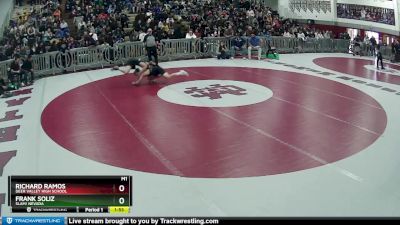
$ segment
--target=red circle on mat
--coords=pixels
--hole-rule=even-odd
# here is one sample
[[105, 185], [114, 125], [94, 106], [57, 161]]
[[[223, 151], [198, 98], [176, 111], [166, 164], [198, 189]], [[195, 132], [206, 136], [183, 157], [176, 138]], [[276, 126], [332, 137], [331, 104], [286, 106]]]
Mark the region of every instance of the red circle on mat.
[[[398, 75], [391, 74], [386, 71], [381, 71], [371, 70], [365, 67], [367, 65], [375, 65], [374, 57], [369, 60], [356, 58], [336, 57], [320, 57], [322, 58], [317, 58], [313, 60], [314, 63], [322, 67], [335, 71], [368, 79], [373, 80], [379, 81], [387, 83], [400, 85], [400, 76]], [[399, 71], [400, 71], [400, 66], [394, 64], [384, 63], [384, 67]]]
[[[259, 176], [286, 173], [320, 166], [346, 158], [368, 147], [382, 134], [386, 126], [387, 118], [385, 112], [377, 101], [358, 90], [340, 83], [304, 74], [264, 69], [221, 67], [191, 67], [185, 69], [192, 75], [188, 77], [179, 77], [163, 83], [134, 87], [130, 84], [134, 76], [119, 76], [93, 82], [68, 91], [50, 102], [42, 113], [42, 125], [45, 131], [55, 142], [72, 152], [87, 158], [110, 165], [140, 171], [189, 177], [218, 178]], [[266, 101], [252, 105], [236, 107], [216, 108], [195, 107], [179, 105], [163, 101], [157, 95], [158, 90], [169, 84], [191, 80], [206, 80], [204, 79], [233, 80], [255, 83], [267, 87], [273, 91], [273, 97]]]

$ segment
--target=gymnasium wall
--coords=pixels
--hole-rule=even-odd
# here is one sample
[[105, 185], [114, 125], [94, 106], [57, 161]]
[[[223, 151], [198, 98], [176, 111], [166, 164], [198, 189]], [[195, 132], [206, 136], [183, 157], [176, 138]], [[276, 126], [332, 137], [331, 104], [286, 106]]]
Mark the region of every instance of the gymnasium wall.
[[5, 27], [7, 26], [10, 19], [12, 15], [12, 11], [14, 6], [14, 0], [0, 0], [0, 39], [2, 39]]

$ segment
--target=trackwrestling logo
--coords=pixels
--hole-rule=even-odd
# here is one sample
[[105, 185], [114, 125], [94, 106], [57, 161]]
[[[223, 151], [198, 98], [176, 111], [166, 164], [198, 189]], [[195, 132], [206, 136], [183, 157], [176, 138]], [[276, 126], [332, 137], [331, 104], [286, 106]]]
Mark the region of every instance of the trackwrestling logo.
[[63, 217], [2, 217], [2, 224], [15, 225], [30, 225], [45, 224], [60, 225], [64, 225], [65, 218]]

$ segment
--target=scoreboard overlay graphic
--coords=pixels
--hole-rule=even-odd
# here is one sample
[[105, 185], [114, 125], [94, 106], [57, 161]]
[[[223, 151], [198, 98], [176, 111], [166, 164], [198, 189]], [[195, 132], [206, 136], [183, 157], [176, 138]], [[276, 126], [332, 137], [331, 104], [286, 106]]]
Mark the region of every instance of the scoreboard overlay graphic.
[[72, 177], [56, 176], [41, 177], [33, 176], [9, 176], [9, 196], [8, 203], [11, 207], [13, 213], [72, 213], [109, 213], [118, 212], [121, 210], [129, 212], [129, 207], [132, 206], [132, 176], [76, 176]]

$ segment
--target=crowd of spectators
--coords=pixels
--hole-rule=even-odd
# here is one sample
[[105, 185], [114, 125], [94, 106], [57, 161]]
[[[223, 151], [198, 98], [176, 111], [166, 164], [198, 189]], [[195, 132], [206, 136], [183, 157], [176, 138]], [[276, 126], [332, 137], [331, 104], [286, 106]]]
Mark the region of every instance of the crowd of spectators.
[[129, 40], [124, 38], [130, 34], [124, 31], [124, 29], [129, 27], [127, 13], [133, 13], [133, 2], [139, 2], [141, 1], [125, 0], [68, 0], [65, 9], [69, 14], [69, 18], [74, 18], [74, 24], [71, 26], [75, 26], [77, 31], [74, 37], [75, 40], [79, 40], [78, 42], [67, 48], [85, 47], [102, 44], [106, 44], [112, 46], [116, 43], [120, 43]]
[[242, 0], [238, 1], [230, 0], [213, 1], [211, 0], [195, 1], [191, 0], [181, 1], [166, 1], [161, 2], [148, 2], [150, 5], [145, 4], [140, 10], [135, 20], [134, 27], [131, 37], [134, 40], [141, 40], [145, 29], [149, 27], [153, 29], [155, 35], [158, 40], [170, 38], [172, 39], [187, 38], [222, 37], [245, 36], [250, 37], [252, 33], [261, 36], [282, 36], [285, 32], [296, 38], [298, 33], [304, 33], [305, 37], [315, 37], [315, 33], [323, 33], [319, 31], [310, 28], [306, 25], [302, 26], [293, 20], [280, 18], [278, 13], [269, 7], [262, 4], [252, 4], [247, 0]]
[[[337, 38], [350, 39], [349, 33], [339, 34], [336, 38], [331, 31], [316, 29], [313, 25], [301, 24], [294, 20], [281, 18], [278, 13], [266, 5], [247, 0], [63, 0], [66, 4], [61, 5], [61, 0], [17, 0], [17, 5], [32, 4], [30, 5], [40, 4], [40, 8], [34, 7], [27, 13], [19, 15], [17, 19], [12, 19], [0, 43], [0, 61], [14, 59], [10, 74], [17, 78], [24, 83], [30, 83], [34, 80], [32, 65], [32, 55], [55, 51], [63, 51], [76, 48], [102, 45], [110, 46], [127, 41], [145, 41], [146, 31], [151, 30], [156, 40], [167, 39], [221, 37], [232, 37], [232, 49], [234, 54], [242, 49], [248, 48], [249, 59], [251, 50], [256, 49], [260, 58], [260, 48], [259, 37], [281, 36], [289, 38], [297, 38], [301, 40]], [[380, 8], [345, 4], [338, 4], [338, 17], [355, 19], [366, 20], [394, 25], [394, 10]], [[232, 57], [225, 45], [220, 45], [218, 58], [224, 59]], [[243, 36], [248, 37], [249, 42], [244, 41]], [[268, 42], [268, 51], [273, 50]], [[21, 55], [24, 60], [20, 60]]]
[[337, 17], [340, 18], [352, 19], [369, 21], [391, 25], [395, 25], [395, 19], [394, 10], [392, 9], [383, 8], [370, 6], [361, 5], [347, 4], [342, 4], [338, 3], [337, 6]]
[[14, 19], [10, 21], [8, 29], [5, 31], [3, 39], [0, 43], [0, 61], [7, 59], [14, 58], [15, 55], [27, 56], [37, 54], [58, 50], [58, 46], [59, 40], [69, 37], [69, 30], [68, 25], [61, 17], [60, 0], [40, 0], [42, 7], [38, 8], [33, 8], [29, 11], [24, 13], [20, 13], [17, 19]]
[[[275, 36], [296, 37], [305, 40], [309, 38], [332, 38], [332, 32], [315, 30], [307, 25], [301, 25], [293, 20], [280, 18], [277, 12], [262, 4], [254, 4], [247, 0], [147, 0], [143, 1], [135, 0], [67, 0], [65, 5], [60, 6], [60, 0], [28, 0], [28, 3], [39, 3], [44, 6], [39, 10], [31, 10], [28, 15], [22, 15], [16, 20], [12, 20], [1, 43], [0, 54], [0, 61], [12, 58], [16, 54], [23, 56], [48, 52], [99, 45], [112, 45], [126, 41], [143, 41], [147, 29], [151, 28], [157, 40], [166, 39], [216, 37], [251, 36], [252, 32], [260, 36]], [[128, 14], [136, 14], [133, 25], [130, 25]], [[60, 15], [63, 10], [66, 15]]]

